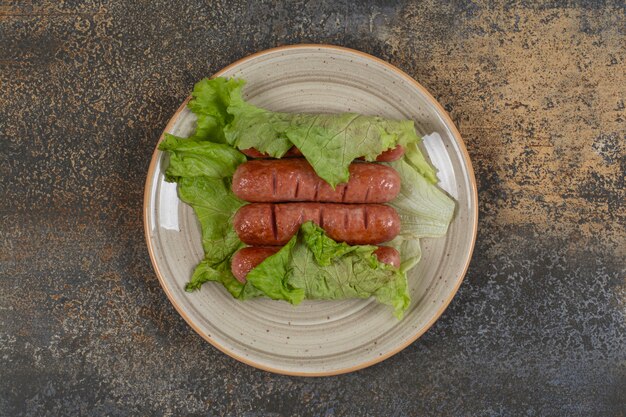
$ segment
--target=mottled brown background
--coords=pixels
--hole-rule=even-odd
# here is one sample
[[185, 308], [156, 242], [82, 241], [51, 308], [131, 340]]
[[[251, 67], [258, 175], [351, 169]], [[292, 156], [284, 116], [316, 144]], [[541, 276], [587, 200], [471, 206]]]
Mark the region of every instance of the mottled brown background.
[[[285, 2], [103, 1], [0, 1], [0, 415], [9, 416], [245, 415], [378, 416], [438, 415], [621, 416], [626, 414], [625, 196], [626, 148], [626, 10], [623, 2], [587, 1], [555, 2], [398, 2], [342, 0]], [[197, 80], [250, 53], [276, 46], [302, 42], [330, 43], [356, 48], [383, 58], [411, 74], [437, 97], [458, 124], [474, 163], [479, 190], [480, 220], [476, 250], [466, 280], [446, 313], [426, 335], [398, 355], [369, 369], [338, 377], [307, 379], [274, 375], [245, 366], [217, 351], [191, 330], [166, 299], [153, 272], [144, 242], [141, 214], [143, 186], [150, 156], [161, 130]]]

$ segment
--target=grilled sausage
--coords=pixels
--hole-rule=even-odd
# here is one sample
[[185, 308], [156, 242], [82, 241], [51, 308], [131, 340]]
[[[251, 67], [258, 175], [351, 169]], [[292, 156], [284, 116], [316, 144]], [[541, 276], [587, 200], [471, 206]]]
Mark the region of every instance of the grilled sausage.
[[252, 160], [238, 166], [233, 177], [232, 190], [237, 197], [249, 202], [277, 202], [300, 201], [356, 203], [383, 203], [393, 200], [398, 194], [400, 190], [400, 177], [394, 169], [382, 164], [368, 163], [354, 163], [349, 166], [350, 177], [348, 183], [340, 184], [334, 189], [325, 181], [318, 176], [310, 164], [305, 159], [281, 159], [277, 160]]
[[376, 204], [358, 204], [308, 203], [285, 203], [281, 204], [261, 203], [254, 203], [243, 206], [236, 213], [233, 221], [235, 230], [242, 241], [250, 245], [285, 245], [297, 231], [303, 222], [312, 221], [324, 229], [330, 238], [350, 244], [376, 244], [388, 241], [394, 238], [400, 232], [400, 220], [396, 210], [389, 206]]
[[[231, 266], [232, 272], [236, 279], [242, 283], [246, 283], [246, 277], [249, 272], [267, 258], [282, 249], [278, 246], [270, 246], [268, 247], [247, 247], [240, 250], [233, 256]], [[400, 265], [400, 255], [398, 251], [392, 247], [380, 246], [374, 253], [380, 262], [386, 263], [398, 268]]]
[[244, 248], [235, 253], [231, 262], [231, 270], [236, 279], [242, 283], [246, 282], [245, 278], [249, 271], [261, 263], [263, 260], [279, 251], [282, 247], [276, 246], [270, 247], [250, 247]]
[[[389, 149], [383, 152], [377, 156], [376, 161], [381, 162], [390, 162], [395, 161], [399, 159], [404, 155], [404, 149], [400, 144], [394, 148]], [[253, 158], [270, 158], [267, 154], [261, 152], [253, 148], [239, 150], [247, 156]], [[294, 146], [285, 153], [282, 158], [286, 158], [301, 157], [302, 155], [301, 151]], [[363, 159], [362, 157], [358, 159]]]

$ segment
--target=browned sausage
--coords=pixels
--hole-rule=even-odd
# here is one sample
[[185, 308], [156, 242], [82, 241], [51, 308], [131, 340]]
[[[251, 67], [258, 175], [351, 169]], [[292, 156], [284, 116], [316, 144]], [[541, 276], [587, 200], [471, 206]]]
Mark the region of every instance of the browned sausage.
[[356, 203], [382, 203], [392, 201], [400, 192], [401, 179], [395, 170], [385, 165], [373, 163], [354, 163], [349, 166], [350, 177], [348, 183], [339, 184], [334, 190], [329, 184], [317, 175], [309, 163], [303, 159], [290, 159], [264, 160], [253, 160], [239, 165], [233, 176], [232, 190], [237, 197], [249, 202], [277, 202], [300, 201]]
[[[395, 161], [399, 159], [404, 155], [404, 149], [400, 144], [394, 148], [389, 149], [383, 152], [377, 156], [376, 161], [381, 162], [390, 162]], [[253, 148], [239, 150], [247, 156], [253, 158], [270, 158], [267, 154], [260, 152]], [[282, 158], [286, 158], [301, 157], [302, 155], [301, 151], [294, 146], [285, 153]], [[362, 157], [358, 159], [363, 159]]]
[[401, 260], [400, 258], [400, 254], [395, 248], [386, 246], [380, 246], [374, 253], [377, 257], [379, 261], [393, 266], [399, 269]]
[[394, 238], [400, 232], [400, 220], [396, 210], [389, 206], [377, 204], [361, 204], [357, 205], [349, 204], [315, 203], [285, 203], [281, 204], [261, 203], [254, 203], [243, 206], [236, 213], [234, 219], [234, 227], [240, 239], [245, 243], [251, 245], [285, 245], [297, 231], [303, 222], [312, 221], [324, 229], [331, 239], [350, 244], [376, 244], [388, 241]]
[[276, 246], [271, 247], [250, 247], [244, 248], [235, 253], [231, 262], [231, 270], [236, 279], [242, 283], [246, 282], [245, 278], [249, 271], [261, 263], [263, 260], [279, 251], [282, 247]]
[[[245, 283], [247, 274], [264, 260], [277, 252], [282, 248], [280, 246], [258, 247], [245, 247], [233, 255], [231, 267], [232, 272], [236, 279], [242, 283]], [[392, 247], [380, 246], [374, 253], [380, 262], [389, 264], [397, 268], [400, 266], [400, 255], [398, 251]]]

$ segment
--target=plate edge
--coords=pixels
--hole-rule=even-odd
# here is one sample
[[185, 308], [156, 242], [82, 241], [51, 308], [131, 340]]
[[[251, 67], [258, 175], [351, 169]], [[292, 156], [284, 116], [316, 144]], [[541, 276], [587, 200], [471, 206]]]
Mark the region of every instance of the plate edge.
[[285, 375], [314, 377], [321, 376], [330, 376], [353, 372], [379, 363], [403, 350], [422, 336], [440, 317], [447, 308], [456, 294], [467, 273], [474, 249], [477, 236], [478, 214], [478, 197], [476, 180], [470, 157], [460, 133], [449, 115], [437, 100], [417, 81], [405, 72], [388, 62], [367, 53], [353, 49], [329, 44], [298, 44], [281, 46], [257, 52], [235, 61], [212, 75], [211, 78], [218, 77], [235, 67], [255, 58], [283, 50], [308, 49], [335, 50], [354, 54], [381, 64], [391, 71], [401, 76], [423, 93], [435, 107], [457, 142], [462, 153], [469, 177], [471, 186], [471, 194], [474, 203], [472, 231], [472, 240], [463, 271], [459, 276], [453, 290], [449, 296], [441, 305], [439, 309], [432, 319], [403, 344], [379, 357], [350, 367], [320, 372], [294, 372], [257, 363], [235, 354], [206, 335], [195, 325], [174, 299], [166, 285], [161, 272], [156, 262], [154, 251], [150, 238], [150, 229], [148, 208], [155, 169], [161, 152], [158, 148], [165, 135], [174, 125], [180, 114], [185, 109], [192, 96], [188, 96], [169, 120], [158, 140], [149, 165], [144, 190], [143, 214], [144, 232], [150, 259], [160, 284], [170, 301], [178, 312], [192, 329], [217, 349], [234, 359], [256, 368], [271, 372]]

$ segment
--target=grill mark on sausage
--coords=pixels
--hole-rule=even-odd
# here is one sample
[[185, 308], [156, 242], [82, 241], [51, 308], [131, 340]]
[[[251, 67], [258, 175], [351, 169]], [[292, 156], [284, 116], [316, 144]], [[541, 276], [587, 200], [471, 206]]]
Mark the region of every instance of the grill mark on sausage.
[[277, 188], [277, 174], [276, 169], [273, 169], [272, 172], [272, 196], [274, 197], [276, 196]]
[[294, 196], [295, 199], [298, 199], [299, 195], [300, 180], [300, 176], [298, 175], [296, 179], [295, 195]]
[[324, 226], [324, 207], [322, 206], [319, 211], [319, 220], [318, 224], [323, 230]]
[[341, 202], [344, 203], [347, 194], [348, 186], [349, 182], [348, 184], [347, 182], [342, 191], [341, 199]]
[[345, 229], [347, 230], [348, 228], [349, 219], [349, 215], [348, 210], [344, 210], [343, 213], [344, 213], [343, 220], [343, 224]]
[[[366, 206], [362, 209], [363, 211], [364, 227], [366, 231], [368, 228], [369, 219], [368, 216], [368, 207]], [[369, 189], [368, 190], [369, 192]]]
[[315, 191], [313, 201], [318, 201], [318, 199], [320, 184], [322, 182], [318, 181], [317, 180], [315, 187]]
[[271, 204], [271, 219], [270, 219], [273, 237], [277, 242], [278, 239], [278, 232], [275, 209], [277, 209], [276, 208], [275, 204]]
[[364, 202], [367, 203], [369, 202], [369, 196], [371, 188], [372, 187], [368, 186], [366, 192], [366, 193], [364, 197]]

